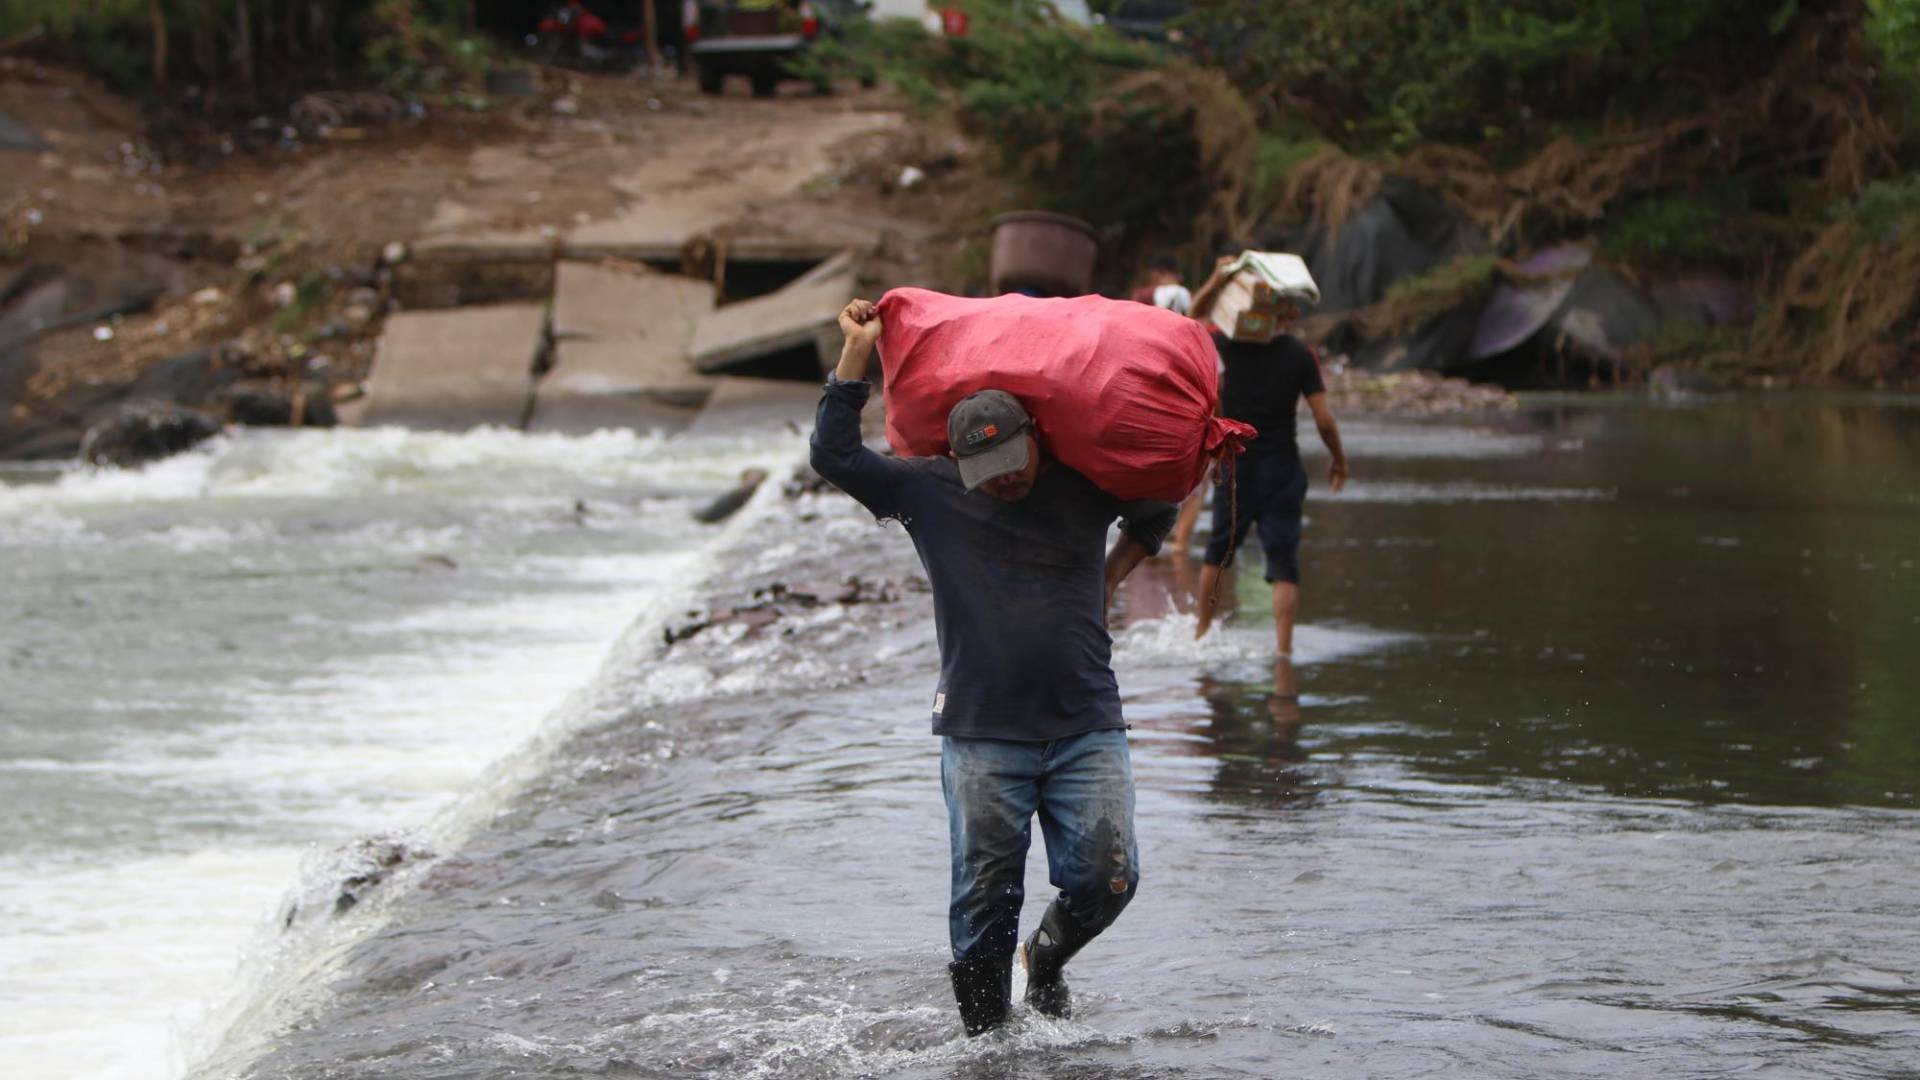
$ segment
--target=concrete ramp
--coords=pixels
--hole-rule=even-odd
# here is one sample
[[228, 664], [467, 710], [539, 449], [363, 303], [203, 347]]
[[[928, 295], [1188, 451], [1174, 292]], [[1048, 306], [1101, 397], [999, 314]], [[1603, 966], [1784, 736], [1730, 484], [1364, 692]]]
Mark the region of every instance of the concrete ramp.
[[387, 320], [378, 345], [361, 423], [368, 425], [394, 424], [425, 429], [457, 430], [486, 425], [521, 428], [531, 401], [534, 367], [545, 345], [547, 316], [543, 305], [516, 304], [442, 311], [396, 313]]
[[562, 262], [557, 270], [554, 309], [554, 364], [537, 389], [529, 430], [577, 433], [611, 427], [677, 431], [692, 421], [717, 381], [694, 370], [688, 360], [688, 344], [698, 319], [714, 309], [715, 291], [711, 283], [626, 264]]
[[810, 431], [822, 390], [821, 383], [769, 379], [725, 378], [720, 380], [700, 413], [684, 434], [688, 437], [734, 434], [754, 430], [770, 430], [790, 427]]
[[855, 293], [855, 272], [851, 256], [836, 256], [778, 291], [721, 308], [702, 318], [696, 327], [690, 349], [694, 367], [703, 372], [721, 372], [768, 355], [800, 347], [814, 347], [822, 372], [836, 363], [841, 341], [836, 317]]

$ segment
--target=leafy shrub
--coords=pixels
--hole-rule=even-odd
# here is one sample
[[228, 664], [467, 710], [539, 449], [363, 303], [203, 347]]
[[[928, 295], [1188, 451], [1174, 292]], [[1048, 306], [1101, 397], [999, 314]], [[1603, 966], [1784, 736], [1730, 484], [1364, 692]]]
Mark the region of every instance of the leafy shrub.
[[[461, 35], [469, 0], [246, 0], [198, 0], [191, 4], [169, 0], [93, 0], [85, 5], [63, 0], [0, 0], [0, 37], [39, 27], [53, 44], [122, 90], [194, 86], [209, 91], [209, 99], [237, 90], [240, 97], [293, 95], [320, 82], [336, 87], [341, 77], [369, 76], [395, 90], [444, 89], [478, 76], [490, 58], [486, 41]], [[154, 70], [163, 57], [165, 71]]]
[[1370, 336], [1388, 336], [1409, 333], [1436, 317], [1455, 311], [1476, 309], [1487, 303], [1498, 281], [1500, 260], [1493, 254], [1459, 256], [1424, 273], [1396, 282], [1363, 318]]
[[1920, 68], [1920, 0], [1869, 0], [1869, 16], [1866, 27], [1869, 39], [1878, 47], [1890, 67], [1912, 72]]
[[1914, 358], [1920, 351], [1920, 213], [1920, 176], [1868, 184], [1858, 197], [1832, 209], [1829, 223], [1788, 267], [1769, 307], [1755, 327], [1755, 346], [1761, 353], [1790, 358], [1807, 373], [1866, 381], [1917, 376]]
[[1327, 135], [1395, 146], [1426, 139], [1469, 141], [1538, 135], [1551, 127], [1615, 113], [1683, 107], [1715, 78], [1740, 75], [1768, 55], [1767, 44], [1798, 11], [1798, 0], [1612, 0], [1582, 4], [1563, 0], [1374, 0], [1364, 3], [1325, 3], [1318, 0], [1200, 0], [1184, 24], [1190, 35], [1270, 116], [1303, 115]]
[[476, 84], [496, 58], [494, 48], [483, 39], [466, 36], [459, 28], [462, 6], [451, 0], [376, 0], [364, 17], [362, 30], [366, 43], [363, 54], [366, 73], [394, 92], [437, 92]]
[[1652, 264], [1724, 264], [1735, 254], [1727, 235], [1728, 210], [1692, 195], [1661, 195], [1644, 198], [1611, 215], [1600, 234], [1602, 250], [1610, 256]]
[[971, 26], [966, 36], [948, 38], [881, 23], [860, 60], [869, 63], [922, 108], [951, 108], [963, 129], [987, 148], [994, 168], [1015, 182], [1035, 207], [1071, 214], [1119, 234], [1116, 254], [1122, 263], [1159, 249], [1205, 250], [1237, 225], [1253, 149], [1253, 111], [1224, 77], [1107, 31], [1066, 22], [1043, 0], [964, 0]]
[[1904, 229], [1920, 225], [1920, 174], [1912, 174], [1896, 179], [1876, 182], [1866, 186], [1856, 198], [1831, 209], [1829, 215], [1833, 220], [1849, 221], [1858, 226], [1866, 239], [1883, 240]]

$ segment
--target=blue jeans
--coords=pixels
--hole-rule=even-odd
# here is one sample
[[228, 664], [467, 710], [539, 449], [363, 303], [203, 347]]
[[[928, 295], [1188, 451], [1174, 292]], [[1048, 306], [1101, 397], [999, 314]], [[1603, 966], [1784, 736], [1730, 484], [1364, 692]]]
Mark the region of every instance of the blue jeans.
[[1102, 730], [1048, 742], [1027, 742], [948, 736], [943, 739], [942, 780], [950, 818], [952, 886], [949, 920], [953, 959], [1012, 956], [1018, 943], [1018, 920], [1024, 897], [1024, 872], [1033, 816], [1038, 813], [1048, 856], [1049, 880], [1069, 914], [1089, 936], [1104, 930], [1133, 898], [1138, 882], [1138, 855], [1133, 826], [1134, 792], [1125, 730]]

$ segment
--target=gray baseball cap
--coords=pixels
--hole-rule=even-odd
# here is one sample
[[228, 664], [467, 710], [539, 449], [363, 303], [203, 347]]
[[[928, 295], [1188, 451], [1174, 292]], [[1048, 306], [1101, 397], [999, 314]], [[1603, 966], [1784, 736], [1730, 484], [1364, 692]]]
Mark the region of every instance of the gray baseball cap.
[[1028, 441], [1020, 436], [1032, 425], [1031, 417], [1017, 399], [1004, 391], [988, 389], [976, 392], [958, 402], [950, 411], [948, 419], [948, 438], [965, 490], [971, 491], [988, 481], [1026, 468], [1029, 462]]

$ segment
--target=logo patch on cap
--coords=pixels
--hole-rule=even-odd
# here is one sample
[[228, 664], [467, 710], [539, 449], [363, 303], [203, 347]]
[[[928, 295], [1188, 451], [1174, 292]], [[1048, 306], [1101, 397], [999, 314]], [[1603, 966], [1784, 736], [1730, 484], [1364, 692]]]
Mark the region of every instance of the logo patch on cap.
[[966, 440], [969, 446], [978, 445], [997, 436], [998, 432], [997, 425], [989, 424], [983, 428], [973, 431], [967, 435]]

